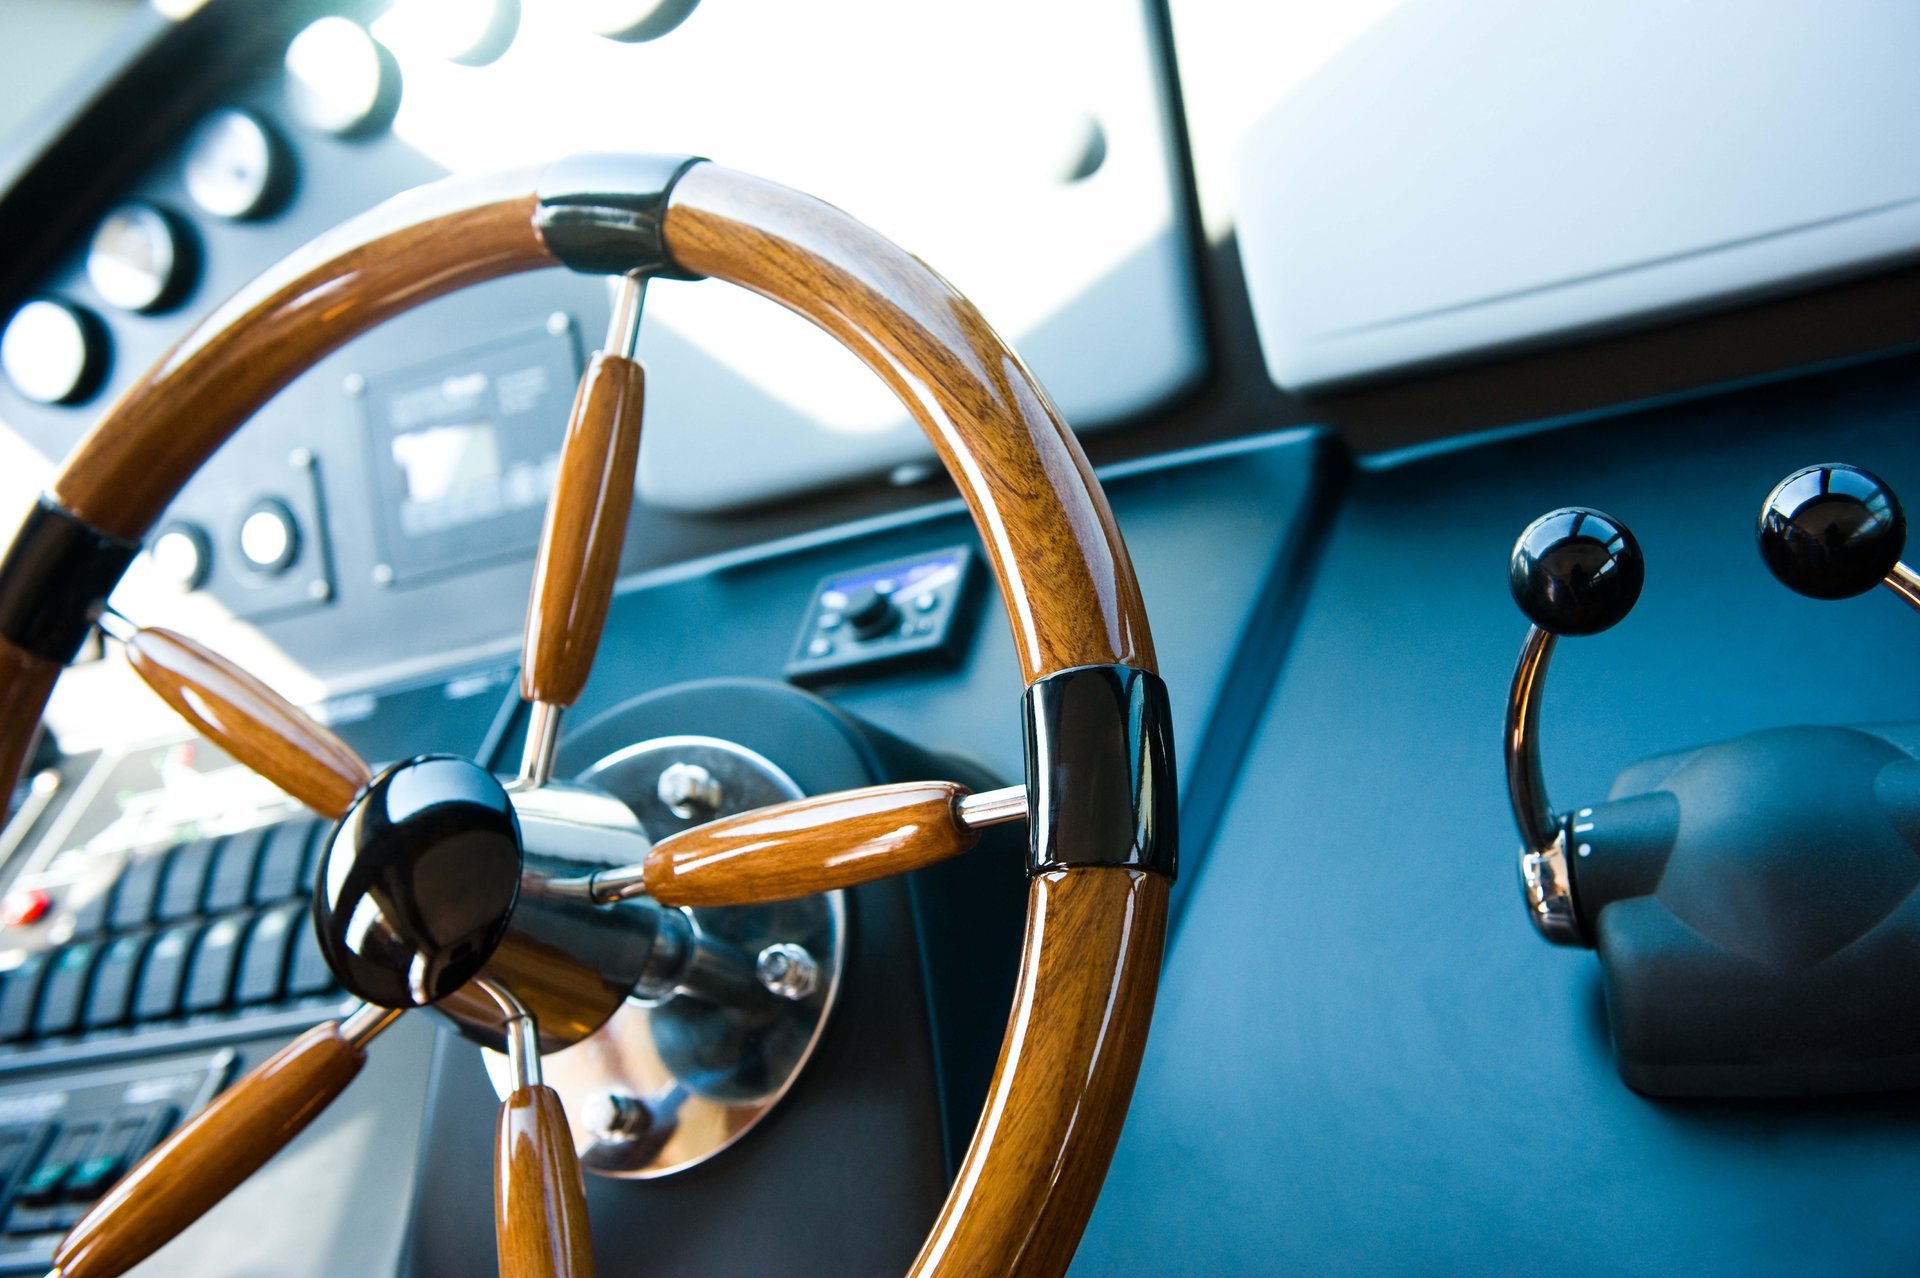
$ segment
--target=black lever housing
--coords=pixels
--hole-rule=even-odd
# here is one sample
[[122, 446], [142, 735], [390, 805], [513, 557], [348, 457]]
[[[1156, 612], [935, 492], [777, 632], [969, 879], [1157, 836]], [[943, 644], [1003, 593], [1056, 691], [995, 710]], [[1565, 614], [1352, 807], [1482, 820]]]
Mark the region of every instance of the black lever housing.
[[1920, 763], [1909, 747], [1920, 742], [1920, 726], [1898, 729], [1799, 726], [1780, 728], [1644, 761], [1622, 772], [1608, 801], [1575, 814], [1571, 864], [1577, 902], [1599, 957], [1618, 1067], [1624, 1081], [1642, 1093], [1676, 1096], [1774, 1096], [1898, 1089], [1920, 1084], [1920, 911]]

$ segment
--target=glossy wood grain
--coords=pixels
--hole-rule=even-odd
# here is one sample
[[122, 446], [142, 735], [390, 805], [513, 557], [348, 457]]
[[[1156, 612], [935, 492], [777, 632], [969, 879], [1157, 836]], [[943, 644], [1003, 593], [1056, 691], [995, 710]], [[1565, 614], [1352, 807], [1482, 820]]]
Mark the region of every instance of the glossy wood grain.
[[966, 298], [920, 260], [830, 205], [770, 182], [704, 163], [690, 170], [674, 187], [664, 224], [667, 249], [681, 266], [750, 289], [783, 304], [835, 336], [889, 385], [926, 432], [970, 506], [1007, 604], [1025, 681], [1075, 666], [1121, 663], [1152, 671], [1156, 662], [1135, 575], [1115, 521], [1079, 445], [1032, 374]]
[[49, 696], [62, 668], [56, 663], [23, 650], [0, 638], [0, 788], [0, 806], [5, 806], [7, 818], [11, 816], [11, 797], [32, 746], [34, 735]]
[[130, 664], [174, 710], [224, 751], [323, 816], [338, 820], [371, 776], [368, 764], [338, 737], [252, 675], [191, 640], [165, 629], [152, 628], [139, 631], [124, 644]]
[[[1083, 454], [1037, 382], [970, 304], [923, 263], [828, 205], [760, 180], [702, 163], [679, 180], [663, 223], [668, 250], [679, 265], [774, 298], [834, 335], [886, 381], [926, 431], [970, 507], [1005, 597], [1023, 676], [1028, 682], [1074, 666], [1121, 663], [1152, 671], [1156, 664], [1137, 582], [1118, 530]], [[985, 1114], [935, 1230], [914, 1266], [915, 1274], [1060, 1274], [1071, 1259], [1117, 1139], [1148, 1028], [1165, 925], [1166, 879], [1116, 868], [1078, 868], [1034, 880], [1021, 980]], [[52, 493], [68, 509], [121, 538], [140, 538], [187, 479], [233, 430], [301, 369], [386, 317], [463, 285], [552, 262], [534, 230], [530, 175], [485, 194], [445, 182], [365, 217], [299, 254], [213, 316], [126, 394], [63, 467]], [[588, 1273], [591, 1263], [578, 1170], [556, 1097], [533, 1088], [502, 1110], [496, 1183], [503, 1273]], [[898, 812], [874, 820], [864, 861], [946, 847], [932, 822], [905, 837]], [[17, 760], [46, 692], [26, 677], [15, 699], [27, 719], [0, 725], [0, 747]], [[235, 1171], [188, 1168], [184, 1202], [216, 1185], [215, 1200], [257, 1164]], [[340, 769], [329, 766], [320, 802], [339, 803]], [[581, 658], [563, 655], [552, 664], [569, 671]]]
[[829, 794], [759, 809], [683, 831], [660, 841], [646, 857], [644, 879], [647, 894], [663, 904], [678, 906], [738, 905], [781, 900], [860, 884], [922, 868], [967, 851], [979, 837], [961, 824], [956, 805], [969, 791], [951, 782], [925, 782], [882, 786]]
[[[1152, 874], [1113, 868], [1083, 867], [1037, 877], [1031, 884], [1027, 931], [1014, 1005], [983, 1115], [939, 1219], [910, 1272], [917, 1278], [998, 1275], [1050, 1278], [1066, 1271], [1097, 1197], [1122, 1126], [1149, 1028], [1165, 935], [1168, 879]], [[1143, 1257], [1143, 1272], [1167, 1267]]]
[[525, 626], [521, 683], [524, 698], [562, 706], [572, 705], [584, 688], [606, 621], [631, 508], [640, 441], [644, 390], [644, 370], [631, 359], [602, 352], [594, 356], [580, 384], [561, 452], [558, 476], [543, 530]]
[[590, 1278], [594, 1269], [582, 1175], [562, 1105], [552, 1088], [538, 1085], [515, 1090], [502, 1105], [496, 1134], [495, 1201], [499, 1268], [502, 1278]]
[[238, 1081], [177, 1130], [121, 1180], [64, 1239], [54, 1259], [58, 1278], [113, 1278], [142, 1261], [190, 1225], [268, 1161], [327, 1106], [355, 1076], [366, 1058], [341, 1037], [338, 1024], [330, 1022], [312, 1029]]
[[51, 488], [56, 501], [82, 519], [125, 540], [139, 541], [192, 474], [247, 419], [299, 372], [379, 322], [453, 290], [506, 274], [556, 264], [533, 227], [535, 174], [529, 172], [433, 184], [384, 203], [302, 248], [213, 313], [126, 391], [67, 459]]

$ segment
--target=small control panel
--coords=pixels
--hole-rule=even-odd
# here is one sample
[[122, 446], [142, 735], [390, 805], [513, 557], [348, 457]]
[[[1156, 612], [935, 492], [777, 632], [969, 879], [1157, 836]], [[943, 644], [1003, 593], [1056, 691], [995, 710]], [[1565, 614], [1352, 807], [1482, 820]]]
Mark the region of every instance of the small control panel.
[[977, 557], [969, 547], [961, 546], [829, 576], [816, 587], [786, 671], [787, 678], [796, 683], [817, 683], [894, 670], [912, 665], [955, 661], [969, 631], [978, 594]]
[[202, 1107], [222, 1086], [234, 1063], [233, 1052], [223, 1050], [195, 1058], [166, 1060], [0, 1088], [0, 1251], [0, 1271], [44, 1271], [60, 1238], [124, 1172], [163, 1139], [181, 1119]]
[[307, 448], [293, 448], [281, 459], [253, 454], [244, 486], [215, 486], [187, 491], [169, 507], [168, 515], [148, 543], [145, 569], [182, 593], [206, 590], [218, 598], [236, 618], [258, 618], [326, 604], [333, 599], [335, 589], [317, 456]]

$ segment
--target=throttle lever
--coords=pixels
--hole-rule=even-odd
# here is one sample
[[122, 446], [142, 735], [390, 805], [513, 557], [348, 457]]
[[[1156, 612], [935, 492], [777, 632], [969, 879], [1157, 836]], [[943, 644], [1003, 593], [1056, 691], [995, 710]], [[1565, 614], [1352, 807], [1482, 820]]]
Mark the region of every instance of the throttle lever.
[[1569, 507], [1550, 512], [1527, 525], [1511, 554], [1509, 586], [1516, 603], [1532, 623], [1523, 645], [1510, 690], [1506, 716], [1505, 755], [1510, 801], [1523, 844], [1520, 869], [1529, 918], [1543, 937], [1559, 945], [1590, 945], [1575, 898], [1569, 850], [1578, 818], [1556, 816], [1547, 798], [1539, 757], [1539, 710], [1547, 671], [1558, 636], [1597, 634], [1621, 622], [1636, 604], [1644, 583], [1644, 558], [1630, 529], [1614, 518], [1591, 508]]
[[1767, 494], [1755, 531], [1762, 559], [1776, 578], [1795, 592], [1814, 599], [1835, 600], [1853, 597], [1882, 584], [1920, 610], [1920, 576], [1902, 562], [1907, 526], [1901, 505], [1891, 488], [1877, 476], [1861, 468], [1838, 462], [1806, 466], [1788, 475]]
[[[1531, 621], [1507, 708], [1506, 761], [1514, 816], [1524, 841], [1521, 864], [1530, 918], [1548, 940], [1596, 949], [1616, 1060], [1624, 1082], [1654, 1096], [1771, 1096], [1907, 1088], [1920, 1084], [1920, 1023], [1907, 1012], [1905, 993], [1920, 972], [1920, 761], [1902, 728], [1779, 727], [1643, 761], [1621, 772], [1607, 800], [1560, 815], [1548, 804], [1539, 766], [1538, 715], [1544, 676], [1558, 636], [1601, 631], [1624, 619], [1640, 593], [1644, 572], [1638, 546], [1620, 522], [1593, 510], [1567, 508], [1533, 522], [1516, 545], [1509, 575], [1514, 597]], [[1900, 562], [1906, 520], [1886, 483], [1856, 467], [1828, 464], [1794, 471], [1768, 494], [1757, 527], [1760, 554], [1773, 574], [1798, 594], [1840, 600], [1885, 585], [1920, 608], [1920, 578]]]

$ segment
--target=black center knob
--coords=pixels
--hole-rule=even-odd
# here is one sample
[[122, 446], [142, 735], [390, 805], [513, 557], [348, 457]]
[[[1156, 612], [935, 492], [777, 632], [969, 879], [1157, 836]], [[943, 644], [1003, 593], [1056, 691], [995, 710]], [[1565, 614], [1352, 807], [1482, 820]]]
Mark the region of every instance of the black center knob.
[[844, 611], [845, 620], [860, 639], [870, 639], [890, 630], [898, 623], [899, 614], [889, 594], [867, 587], [859, 590], [852, 595]]
[[1906, 522], [1897, 498], [1883, 480], [1859, 468], [1838, 463], [1805, 467], [1784, 478], [1767, 497], [1756, 528], [1760, 553], [1769, 570], [1788, 588], [1815, 599], [1841, 599], [1861, 594], [1880, 584], [1897, 564], [1904, 549]]
[[523, 858], [518, 823], [506, 791], [490, 773], [469, 760], [451, 756], [425, 756], [397, 764], [375, 777], [334, 832], [315, 887], [314, 916], [321, 950], [346, 990], [371, 1003], [400, 1009], [434, 1003], [468, 982], [481, 970], [503, 938], [517, 898]]

